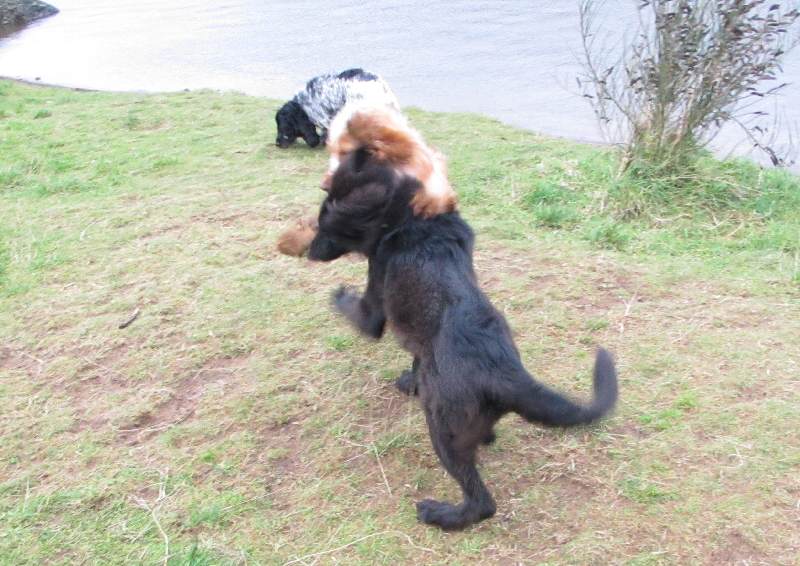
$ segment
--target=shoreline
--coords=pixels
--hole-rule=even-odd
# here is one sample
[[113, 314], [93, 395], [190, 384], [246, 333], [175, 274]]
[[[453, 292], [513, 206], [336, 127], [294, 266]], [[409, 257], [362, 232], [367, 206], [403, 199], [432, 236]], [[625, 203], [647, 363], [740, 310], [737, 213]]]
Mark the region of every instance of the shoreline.
[[[279, 100], [281, 99], [252, 94], [237, 90], [223, 90], [207, 87], [196, 89], [185, 88], [178, 90], [155, 91], [143, 90], [114, 90], [80, 87], [0, 75], [0, 81], [4, 80], [29, 86], [62, 89], [78, 92], [91, 92], [117, 94], [131, 94], [150, 95], [171, 94], [185, 92], [200, 92], [204, 91], [221, 94], [230, 93], [267, 100]], [[591, 140], [583, 138], [574, 138], [535, 130], [507, 122], [499, 118], [479, 112], [465, 112], [430, 110], [417, 106], [408, 106], [403, 109], [412, 108], [427, 112], [446, 114], [469, 114], [498, 121], [503, 125], [549, 139], [556, 140], [599, 148], [613, 148], [619, 145], [613, 142]], [[706, 149], [719, 161], [737, 160], [742, 159], [764, 170], [783, 170], [800, 177], [800, 158], [795, 164], [785, 167], [778, 167], [764, 161], [759, 160], [752, 152], [737, 155], [731, 150], [724, 154], [717, 148], [710, 147]], [[738, 145], [746, 142], [742, 141]]]
[[[131, 90], [114, 90], [79, 87], [19, 78], [0, 75], [0, 81], [7, 81], [30, 86], [38, 86], [48, 88], [57, 88], [80, 92], [97, 92], [104, 93], [153, 95], [178, 93], [183, 92], [200, 92], [205, 91], [219, 93], [234, 93], [252, 97], [273, 100], [280, 100], [276, 98], [259, 96], [235, 90], [221, 90], [210, 87], [199, 89], [191, 89], [187, 88], [179, 90], [167, 91]], [[511, 124], [493, 116], [477, 112], [467, 112], [465, 113], [495, 120], [509, 127], [525, 131], [542, 137], [601, 148], [605, 147], [609, 148], [614, 147], [614, 143], [562, 136], [534, 130]], [[447, 114], [465, 114], [463, 112], [434, 111], [415, 106], [409, 106], [403, 108], [413, 108], [428, 112]]]

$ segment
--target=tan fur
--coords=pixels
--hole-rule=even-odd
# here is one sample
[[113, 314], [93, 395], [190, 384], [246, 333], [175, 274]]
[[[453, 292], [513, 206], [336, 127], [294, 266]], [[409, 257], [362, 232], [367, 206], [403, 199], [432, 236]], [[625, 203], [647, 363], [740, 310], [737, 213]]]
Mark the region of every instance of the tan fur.
[[305, 254], [317, 232], [318, 227], [316, 216], [297, 220], [293, 227], [283, 232], [279, 237], [277, 243], [277, 248], [281, 254], [292, 256], [299, 257]]
[[[412, 201], [415, 214], [426, 217], [452, 211], [456, 208], [457, 197], [448, 180], [445, 160], [441, 154], [427, 145], [419, 133], [408, 125], [402, 115], [389, 109], [377, 108], [366, 108], [354, 112], [347, 123], [346, 127], [338, 138], [329, 140], [328, 148], [332, 155], [341, 160], [347, 154], [362, 146], [367, 146], [375, 157], [391, 164], [403, 172], [417, 178], [423, 185], [423, 190], [418, 192]], [[329, 171], [323, 182], [323, 188], [329, 185], [333, 171]]]

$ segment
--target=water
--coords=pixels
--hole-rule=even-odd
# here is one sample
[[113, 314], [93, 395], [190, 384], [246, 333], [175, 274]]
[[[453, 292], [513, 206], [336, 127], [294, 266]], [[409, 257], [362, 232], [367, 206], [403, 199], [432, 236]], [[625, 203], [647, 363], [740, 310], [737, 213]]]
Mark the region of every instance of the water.
[[[358, 66], [383, 74], [404, 106], [417, 106], [431, 110], [476, 112], [490, 115], [510, 124], [557, 136], [589, 141], [601, 141], [592, 110], [580, 96], [575, 81], [580, 43], [576, 3], [571, 0], [516, 0], [440, 1], [404, 0], [388, 2], [305, 0], [174, 0], [168, 3], [160, 0], [56, 0], [61, 13], [0, 40], [0, 75], [45, 83], [104, 90], [166, 91], [203, 88], [237, 91], [276, 98], [288, 98], [312, 75]], [[777, 110], [788, 122], [800, 124], [800, 84], [791, 84], [777, 102]], [[603, 14], [617, 31], [636, 18], [631, 0], [609, 0]], [[717, 142], [721, 152], [747, 150], [739, 133], [728, 130]], [[800, 79], [800, 51], [794, 51], [786, 62], [784, 79], [794, 83]]]

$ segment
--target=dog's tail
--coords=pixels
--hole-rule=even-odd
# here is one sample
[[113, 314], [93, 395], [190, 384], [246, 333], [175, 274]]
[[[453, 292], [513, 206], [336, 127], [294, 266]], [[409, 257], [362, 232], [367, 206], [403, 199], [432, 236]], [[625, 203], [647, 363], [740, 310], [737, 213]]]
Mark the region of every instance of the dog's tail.
[[588, 423], [598, 420], [612, 410], [618, 397], [617, 375], [611, 354], [604, 349], [599, 348], [596, 355], [594, 370], [594, 399], [587, 405], [579, 404], [527, 376], [521, 382], [512, 403], [512, 409], [528, 421], [546, 425], [564, 427]]

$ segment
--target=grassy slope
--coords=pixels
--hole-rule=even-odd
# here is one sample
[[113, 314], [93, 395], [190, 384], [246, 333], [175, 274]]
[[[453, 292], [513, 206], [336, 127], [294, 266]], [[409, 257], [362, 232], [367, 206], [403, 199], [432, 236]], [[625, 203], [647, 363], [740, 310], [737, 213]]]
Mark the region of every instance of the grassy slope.
[[[423, 497], [456, 498], [458, 490], [435, 461], [419, 408], [394, 391], [390, 382], [409, 362], [390, 339], [375, 344], [355, 336], [328, 306], [329, 292], [341, 283], [362, 284], [365, 264], [356, 260], [320, 266], [276, 254], [275, 236], [292, 219], [313, 210], [322, 195], [316, 188], [326, 157], [301, 145], [282, 152], [273, 146], [275, 102], [231, 94], [187, 93], [163, 96], [71, 92], [0, 82], [0, 495], [0, 563], [159, 563], [168, 549], [171, 564], [277, 564], [321, 552], [297, 564], [732, 563], [743, 560], [793, 564], [800, 551], [797, 504], [800, 497], [800, 422], [798, 261], [800, 193], [795, 179], [735, 164], [721, 166], [722, 186], [762, 196], [729, 203], [719, 212], [673, 213], [623, 225], [602, 214], [626, 188], [609, 182], [610, 159], [601, 150], [519, 132], [482, 117], [411, 112], [412, 120], [447, 154], [466, 217], [478, 232], [476, 263], [483, 285], [511, 323], [528, 366], [545, 381], [580, 396], [588, 392], [592, 344], [604, 344], [618, 354], [622, 401], [615, 416], [599, 426], [565, 432], [542, 430], [511, 416], [500, 423], [498, 443], [482, 452], [482, 471], [499, 504], [499, 516], [464, 533], [447, 534], [416, 524], [412, 502]], [[127, 329], [116, 328], [138, 307], [142, 314]]]

